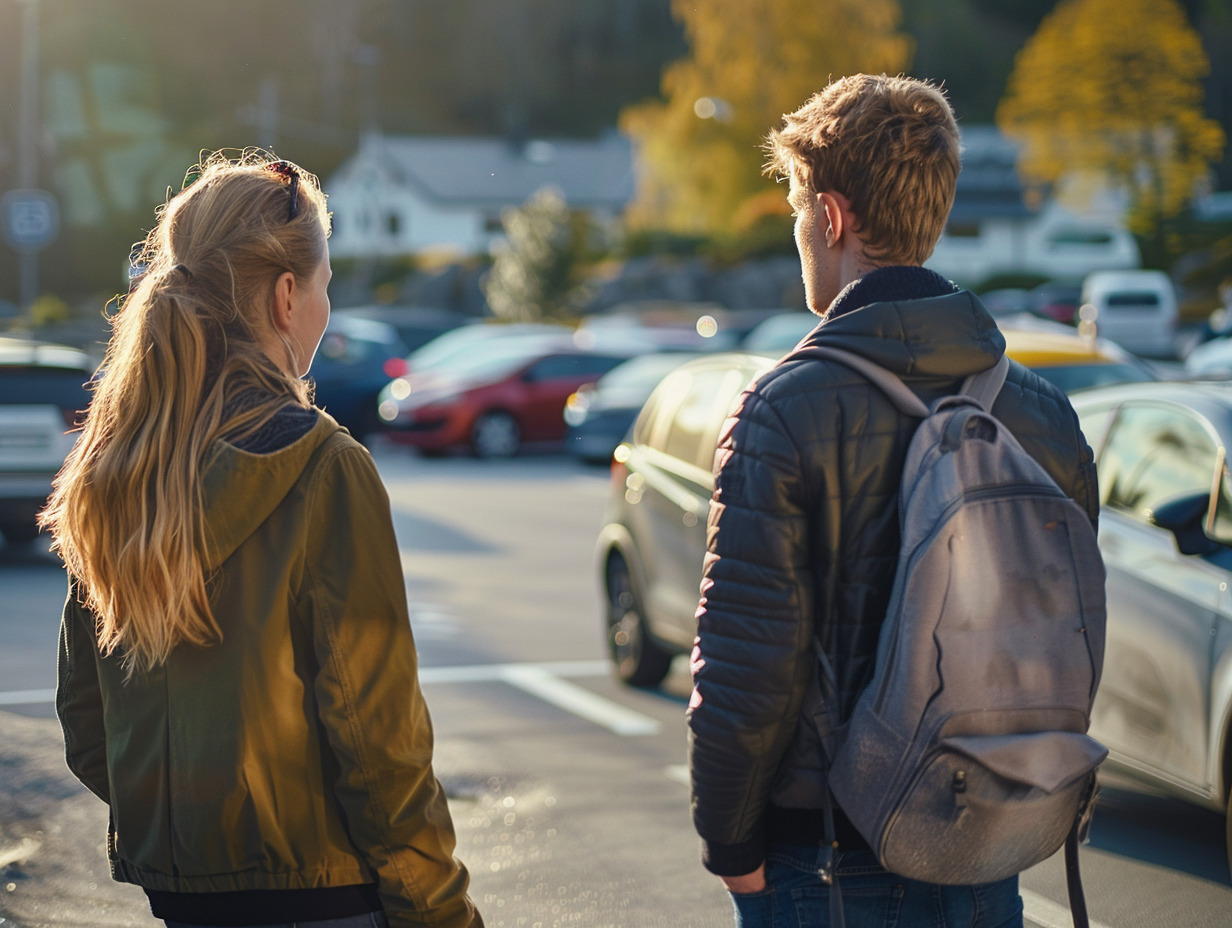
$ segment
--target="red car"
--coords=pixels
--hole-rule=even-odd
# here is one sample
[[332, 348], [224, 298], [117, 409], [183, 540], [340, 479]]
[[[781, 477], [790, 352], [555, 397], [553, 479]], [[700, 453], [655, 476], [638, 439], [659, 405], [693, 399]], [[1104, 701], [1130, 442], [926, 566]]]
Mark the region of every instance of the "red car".
[[446, 367], [421, 374], [411, 373], [388, 384], [379, 397], [379, 414], [391, 439], [431, 454], [467, 447], [478, 457], [510, 457], [526, 442], [563, 442], [566, 426], [562, 415], [567, 398], [582, 385], [593, 381], [630, 356], [624, 353], [579, 349], [568, 336], [547, 335], [542, 337], [497, 338], [485, 341]]

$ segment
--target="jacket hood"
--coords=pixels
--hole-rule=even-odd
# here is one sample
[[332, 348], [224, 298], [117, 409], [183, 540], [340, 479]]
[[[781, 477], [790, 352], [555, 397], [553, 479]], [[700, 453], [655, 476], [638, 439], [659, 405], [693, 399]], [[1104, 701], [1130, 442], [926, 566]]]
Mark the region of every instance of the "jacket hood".
[[318, 421], [308, 432], [284, 448], [268, 453], [251, 453], [222, 440], [216, 442], [204, 471], [206, 539], [206, 569], [217, 569], [265, 521], [282, 502], [321, 445], [342, 427], [326, 413], [318, 412]]
[[987, 369], [997, 362], [1005, 351], [1005, 341], [994, 320], [976, 296], [967, 290], [932, 297], [875, 302], [827, 319], [808, 335], [801, 346], [824, 346], [841, 348], [869, 359], [903, 377], [952, 381]]

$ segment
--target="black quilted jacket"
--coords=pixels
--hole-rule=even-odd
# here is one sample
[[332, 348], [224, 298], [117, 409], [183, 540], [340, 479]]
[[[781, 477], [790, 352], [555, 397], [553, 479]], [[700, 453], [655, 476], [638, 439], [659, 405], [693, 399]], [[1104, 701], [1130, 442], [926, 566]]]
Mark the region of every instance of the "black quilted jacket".
[[[810, 844], [821, 837], [823, 755], [809, 713], [801, 711], [806, 694], [816, 693], [814, 637], [819, 637], [836, 670], [844, 719], [870, 672], [894, 577], [899, 543], [897, 492], [906, 449], [918, 421], [900, 414], [879, 389], [841, 363], [788, 357], [751, 387], [725, 427], [716, 458], [716, 487], [710, 509], [689, 737], [694, 823], [703, 840], [704, 865], [721, 876], [748, 873], [762, 863], [767, 839]], [[962, 378], [992, 366], [1004, 352], [1004, 338], [977, 298], [921, 268], [889, 268], [869, 273], [845, 292], [805, 344], [836, 346], [869, 358], [901, 376], [925, 401], [958, 389]], [[1092, 455], [1065, 394], [1014, 362], [992, 410], [1067, 493], [1097, 519], [1098, 500]]]

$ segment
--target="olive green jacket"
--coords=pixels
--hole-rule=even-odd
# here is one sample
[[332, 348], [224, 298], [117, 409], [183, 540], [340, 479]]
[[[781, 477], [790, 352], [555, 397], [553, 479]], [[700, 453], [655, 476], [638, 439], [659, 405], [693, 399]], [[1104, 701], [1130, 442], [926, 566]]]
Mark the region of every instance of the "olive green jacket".
[[114, 878], [153, 889], [188, 892], [297, 889], [376, 883], [391, 926], [482, 926], [467, 893], [468, 872], [453, 856], [455, 837], [444, 793], [432, 770], [432, 725], [419, 686], [404, 583], [388, 497], [368, 452], [324, 413], [306, 435], [279, 451], [254, 455], [220, 441], [205, 471], [210, 603], [224, 639], [214, 646], [178, 645], [164, 664], [127, 681], [118, 655], [100, 656], [92, 616], [79, 603], [71, 583], [61, 629], [57, 702], [70, 770], [110, 806], [109, 853]]

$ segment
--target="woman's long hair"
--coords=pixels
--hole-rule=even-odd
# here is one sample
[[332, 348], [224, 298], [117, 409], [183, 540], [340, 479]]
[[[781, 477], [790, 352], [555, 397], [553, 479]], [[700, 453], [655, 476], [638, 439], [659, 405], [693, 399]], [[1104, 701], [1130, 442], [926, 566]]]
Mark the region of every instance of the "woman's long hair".
[[[215, 152], [189, 171], [184, 188], [159, 209], [156, 223], [135, 261], [144, 273], [112, 318], [112, 332], [80, 437], [57, 478], [40, 523], [49, 530], [84, 605], [95, 615], [101, 653], [120, 652], [128, 673], [158, 666], [181, 641], [204, 646], [222, 639], [207, 598], [206, 538], [202, 476], [213, 441], [253, 433], [284, 405], [310, 405], [306, 384], [288, 371], [300, 370], [292, 345], [272, 324], [270, 315], [276, 279], [287, 271], [305, 286], [325, 256], [329, 217], [315, 177], [267, 156], [251, 149], [234, 159]], [[274, 362], [261, 347], [280, 342], [287, 356]]]

